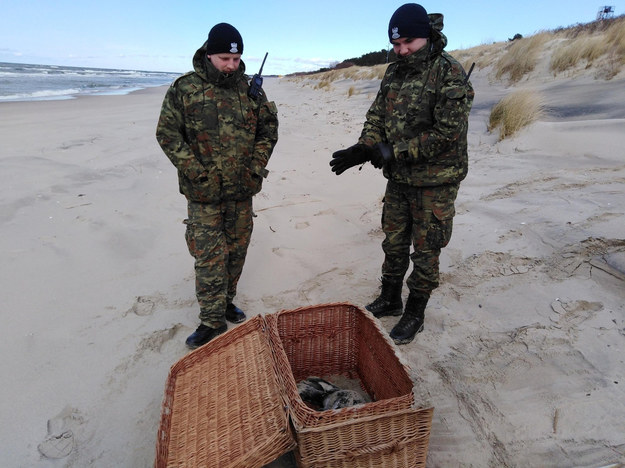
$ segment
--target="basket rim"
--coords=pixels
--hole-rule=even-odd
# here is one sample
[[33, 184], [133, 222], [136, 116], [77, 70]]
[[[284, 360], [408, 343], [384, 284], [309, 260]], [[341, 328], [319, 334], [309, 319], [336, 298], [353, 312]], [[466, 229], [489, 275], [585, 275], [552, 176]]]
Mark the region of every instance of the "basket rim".
[[299, 396], [297, 392], [295, 379], [292, 373], [286, 374], [282, 372], [278, 373], [281, 385], [288, 401], [291, 420], [297, 432], [310, 427], [326, 427], [342, 420], [351, 421], [377, 415], [378, 417], [389, 412], [415, 408], [413, 385], [408, 366], [400, 359], [394, 346], [387, 338], [379, 323], [371, 313], [349, 302], [336, 302], [300, 307], [295, 309], [283, 310], [266, 316], [273, 337], [272, 346], [278, 366], [286, 368], [289, 364], [287, 355], [277, 329], [280, 318], [286, 315], [293, 315], [304, 312], [310, 313], [331, 308], [340, 310], [345, 309], [357, 315], [358, 320], [363, 320], [379, 335], [381, 344], [397, 358], [397, 363], [403, 372], [406, 383], [410, 382], [410, 391], [401, 395], [334, 410], [317, 411], [307, 406]]
[[414, 414], [415, 415], [422, 413], [425, 415], [429, 413], [433, 414], [434, 408], [432, 407], [411, 408], [389, 412], [382, 414], [369, 415], [356, 419], [351, 419], [346, 421], [342, 421], [322, 426], [311, 426], [298, 429], [297, 433], [300, 434], [324, 432], [324, 431], [332, 429], [338, 429], [356, 424], [370, 422], [378, 420], [382, 418], [390, 418], [394, 417]]

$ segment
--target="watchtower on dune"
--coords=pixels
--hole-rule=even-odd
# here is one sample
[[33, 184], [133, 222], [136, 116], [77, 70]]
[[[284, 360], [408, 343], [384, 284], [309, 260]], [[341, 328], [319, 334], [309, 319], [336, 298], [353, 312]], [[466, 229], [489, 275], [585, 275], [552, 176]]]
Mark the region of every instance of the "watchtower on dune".
[[615, 17], [614, 16], [614, 11], [615, 7], [613, 6], [601, 6], [597, 14], [597, 20], [603, 20], [607, 19]]

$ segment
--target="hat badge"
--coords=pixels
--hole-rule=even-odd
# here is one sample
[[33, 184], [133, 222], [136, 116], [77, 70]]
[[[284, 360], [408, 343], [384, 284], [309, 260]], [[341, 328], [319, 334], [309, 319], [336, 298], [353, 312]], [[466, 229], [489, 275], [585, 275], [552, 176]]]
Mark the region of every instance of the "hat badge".
[[238, 51], [238, 44], [235, 42], [233, 42], [229, 45], [231, 45], [230, 53], [237, 53]]
[[400, 38], [400, 35], [398, 31], [398, 27], [393, 27], [392, 30], [392, 39], [396, 39]]

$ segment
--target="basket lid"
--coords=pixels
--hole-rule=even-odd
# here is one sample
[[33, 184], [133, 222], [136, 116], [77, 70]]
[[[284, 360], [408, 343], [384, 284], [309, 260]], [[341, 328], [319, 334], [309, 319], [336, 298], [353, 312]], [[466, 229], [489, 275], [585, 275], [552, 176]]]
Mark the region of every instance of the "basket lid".
[[296, 444], [290, 424], [284, 394], [280, 386], [265, 319], [258, 315], [188, 354], [172, 366], [168, 377], [157, 442], [156, 467], [177, 466], [217, 466], [235, 468], [262, 467], [295, 448]]

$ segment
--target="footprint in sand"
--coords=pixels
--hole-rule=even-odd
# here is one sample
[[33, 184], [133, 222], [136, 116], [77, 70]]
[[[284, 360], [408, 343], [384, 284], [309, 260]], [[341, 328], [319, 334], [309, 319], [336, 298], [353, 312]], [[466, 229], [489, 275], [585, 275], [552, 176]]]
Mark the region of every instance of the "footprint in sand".
[[38, 449], [43, 456], [52, 459], [58, 459], [66, 457], [73, 451], [75, 443], [72, 428], [75, 429], [84, 422], [82, 417], [75, 408], [67, 407], [53, 418], [49, 420], [47, 424], [48, 434], [44, 441], [38, 445]]
[[66, 457], [73, 451], [74, 445], [74, 437], [72, 431], [65, 431], [61, 435], [49, 436], [38, 446], [39, 451], [47, 458], [54, 459], [58, 459]]
[[131, 308], [128, 312], [131, 312], [139, 316], [143, 316], [152, 315], [155, 305], [154, 301], [148, 297], [142, 296], [138, 296], [135, 302]]
[[179, 323], [178, 323], [167, 329], [161, 330], [157, 330], [142, 339], [138, 346], [136, 356], [138, 358], [146, 351], [160, 352], [162, 347], [168, 342], [174, 338], [176, 334], [183, 326]]
[[323, 210], [316, 213], [312, 216], [314, 216], [334, 215], [338, 213], [333, 209], [330, 208], [330, 209]]
[[594, 317], [596, 313], [604, 309], [602, 302], [591, 302], [583, 300], [571, 301], [557, 299], [551, 303], [552, 313], [549, 318], [554, 323], [554, 327], [568, 330], [579, 327], [581, 323]]

